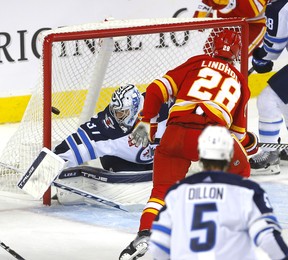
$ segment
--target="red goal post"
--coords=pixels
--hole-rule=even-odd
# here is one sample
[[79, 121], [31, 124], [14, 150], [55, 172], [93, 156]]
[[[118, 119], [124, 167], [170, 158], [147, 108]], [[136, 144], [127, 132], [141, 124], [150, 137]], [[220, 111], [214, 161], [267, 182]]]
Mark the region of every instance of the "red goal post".
[[[142, 92], [156, 78], [161, 76], [167, 71], [179, 65], [190, 57], [205, 53], [209, 54], [211, 32], [228, 28], [236, 30], [241, 34], [242, 48], [237, 67], [247, 79], [248, 65], [248, 25], [245, 19], [216, 19], [170, 18], [168, 19], [121, 20], [114, 20], [96, 23], [65, 27], [47, 31], [42, 33], [38, 43], [43, 47], [39, 82], [32, 95], [19, 128], [14, 137], [12, 137], [0, 158], [0, 162], [25, 170], [36, 156], [43, 146], [51, 149], [60, 142], [69, 134], [77, 130], [78, 126], [86, 121], [109, 103], [111, 94], [116, 87], [128, 83], [135, 84]], [[18, 175], [10, 169], [2, 169], [0, 164], [0, 178], [4, 176], [13, 187], [12, 176]], [[51, 194], [49, 189], [43, 199], [43, 203], [50, 205]], [[52, 106], [60, 110], [60, 115], [51, 113]], [[15, 156], [11, 158], [13, 151]]]

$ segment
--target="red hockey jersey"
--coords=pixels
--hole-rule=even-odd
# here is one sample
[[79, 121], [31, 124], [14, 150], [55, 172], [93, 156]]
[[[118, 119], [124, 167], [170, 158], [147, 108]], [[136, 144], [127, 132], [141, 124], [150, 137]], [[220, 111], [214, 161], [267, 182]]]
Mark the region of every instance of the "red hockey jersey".
[[231, 64], [221, 59], [211, 57], [207, 55], [200, 55], [191, 58], [181, 65], [169, 71], [161, 78], [156, 79], [148, 86], [144, 103], [143, 114], [146, 118], [152, 118], [156, 116], [162, 103], [175, 99], [175, 103], [170, 110], [169, 115], [168, 123], [174, 121], [183, 122], [187, 123], [186, 119], [193, 113], [201, 115], [205, 113], [210, 120], [228, 128], [241, 140], [245, 135], [247, 126], [246, 109], [247, 103], [250, 97], [250, 91], [242, 74]]

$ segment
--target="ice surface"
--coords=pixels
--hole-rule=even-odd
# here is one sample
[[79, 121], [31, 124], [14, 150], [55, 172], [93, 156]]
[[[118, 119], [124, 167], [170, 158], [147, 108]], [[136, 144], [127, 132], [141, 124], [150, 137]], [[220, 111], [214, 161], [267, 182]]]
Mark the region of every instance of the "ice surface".
[[[100, 206], [90, 205], [68, 206], [59, 205], [57, 201], [53, 201], [50, 207], [42, 205], [41, 201], [36, 201], [26, 197], [21, 198], [1, 193], [0, 196], [0, 240], [10, 247], [27, 260], [86, 260], [90, 259], [99, 260], [116, 260], [121, 252], [134, 238], [137, 231], [141, 212], [144, 205], [140, 205], [130, 206], [129, 212], [124, 212], [114, 209]], [[288, 184], [288, 164], [286, 165], [281, 165], [281, 174], [277, 176], [269, 176], [252, 178], [262, 183], [261, 184], [266, 190], [280, 222], [284, 230], [284, 235], [287, 242], [288, 240], [288, 208], [286, 203]], [[15, 130], [18, 125], [10, 124], [0, 126], [1, 139], [0, 144], [0, 151], [2, 150], [7, 140]], [[255, 100], [251, 100], [249, 106], [249, 117], [248, 126], [249, 130], [257, 132], [257, 111], [255, 107]], [[0, 247], [0, 260], [16, 259]], [[287, 142], [287, 134], [283, 126], [283, 142]], [[268, 259], [262, 252], [259, 252], [259, 259], [263, 260]], [[140, 260], [152, 260], [151, 255], [147, 254]]]

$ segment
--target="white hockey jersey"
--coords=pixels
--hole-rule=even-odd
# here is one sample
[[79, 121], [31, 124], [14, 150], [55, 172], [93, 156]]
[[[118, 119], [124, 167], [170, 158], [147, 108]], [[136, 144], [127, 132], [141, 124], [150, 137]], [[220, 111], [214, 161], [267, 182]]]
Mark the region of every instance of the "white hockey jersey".
[[262, 58], [265, 60], [276, 60], [280, 55], [285, 48], [286, 48], [288, 52], [288, 0], [279, 0], [275, 1], [268, 2], [265, 13], [266, 19], [266, 25], [267, 29], [266, 33], [264, 37], [264, 43], [263, 47], [267, 54]]
[[[262, 59], [267, 60], [277, 60], [278, 58], [285, 48], [288, 52], [288, 0], [271, 0], [267, 5], [266, 12], [265, 10], [267, 32], [264, 37], [264, 43], [262, 47], [263, 53]], [[286, 66], [285, 66], [272, 76], [268, 81], [269, 85], [285, 104], [288, 104], [287, 88], [283, 82], [287, 82], [288, 78], [288, 62]]]
[[253, 260], [257, 259], [254, 251], [256, 245], [265, 250], [272, 259], [284, 259], [288, 254], [288, 248], [281, 236], [281, 228], [274, 214], [265, 191], [256, 183], [236, 175], [219, 172], [200, 172], [177, 183], [169, 189], [165, 199], [165, 206], [161, 209], [152, 226], [149, 249], [155, 260], [165, 259], [178, 260]]
[[[114, 171], [127, 170], [129, 162], [133, 163], [131, 167], [136, 169], [137, 165], [153, 164], [154, 151], [165, 130], [170, 104], [164, 104], [161, 109], [158, 120], [158, 129], [155, 136], [157, 141], [145, 148], [141, 146], [137, 147], [130, 142], [129, 135], [133, 129], [126, 131], [122, 129], [111, 114], [108, 105], [104, 110], [100, 112], [78, 128], [77, 132], [71, 134], [62, 142], [54, 148], [54, 152], [63, 159], [67, 161], [67, 167], [73, 167], [98, 158], [109, 157], [104, 168], [108, 169], [113, 168]], [[115, 164], [125, 165], [124, 168], [115, 170], [114, 169]]]

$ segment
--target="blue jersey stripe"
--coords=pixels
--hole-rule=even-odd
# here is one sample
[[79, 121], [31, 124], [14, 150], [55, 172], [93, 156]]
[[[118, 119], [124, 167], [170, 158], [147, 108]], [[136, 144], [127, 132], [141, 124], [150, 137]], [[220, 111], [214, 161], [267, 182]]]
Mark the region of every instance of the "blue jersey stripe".
[[269, 227], [265, 229], [261, 229], [257, 234], [254, 239], [254, 244], [258, 246], [259, 246], [257, 242], [259, 236], [264, 232], [270, 229], [273, 230], [273, 227]]
[[154, 242], [151, 243], [153, 243], [162, 250], [169, 255], [170, 255], [170, 248], [168, 248], [158, 243]]
[[92, 159], [96, 159], [96, 156], [94, 150], [90, 141], [83, 130], [79, 128], [78, 129], [77, 131], [79, 135], [83, 142], [86, 146], [90, 155], [91, 160]]
[[260, 120], [259, 121], [260, 123], [267, 124], [278, 124], [283, 122], [283, 119], [280, 119], [282, 120], [271, 122], [264, 122]]
[[279, 134], [280, 132], [280, 130], [272, 131], [264, 131], [259, 129], [259, 134], [261, 135], [270, 136], [274, 136]]
[[156, 223], [154, 223], [152, 227], [153, 230], [156, 230], [166, 234], [170, 236], [171, 234], [171, 229], [166, 227], [162, 225], [160, 225]]
[[77, 161], [79, 165], [83, 163], [83, 160], [78, 149], [77, 145], [72, 137], [73, 136], [69, 136], [67, 139], [67, 140], [69, 144], [69, 145], [73, 151], [76, 157]]
[[273, 37], [271, 36], [267, 33], [266, 32], [265, 39], [266, 39], [270, 41], [272, 43], [284, 43], [288, 41], [288, 37], [280, 38]]
[[264, 48], [266, 52], [274, 53], [278, 54], [282, 52], [283, 50], [284, 49], [276, 50], [278, 49], [273, 49], [271, 48], [266, 45], [264, 45]]

